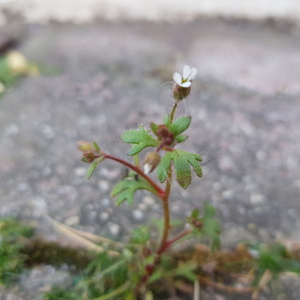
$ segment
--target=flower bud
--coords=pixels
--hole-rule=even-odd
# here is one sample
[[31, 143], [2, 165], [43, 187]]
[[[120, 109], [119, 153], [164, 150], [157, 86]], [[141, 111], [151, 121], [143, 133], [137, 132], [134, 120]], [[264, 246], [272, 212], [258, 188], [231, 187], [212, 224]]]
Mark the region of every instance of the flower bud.
[[192, 87], [187, 87], [187, 88], [177, 85], [179, 84], [174, 84], [173, 89], [173, 95], [174, 99], [179, 101], [184, 99], [185, 98], [190, 94], [191, 88]]
[[148, 152], [143, 163], [144, 171], [144, 173], [148, 174], [149, 173], [153, 171], [159, 163], [161, 158], [158, 152]]
[[80, 140], [82, 141], [79, 141], [77, 142], [78, 148], [80, 151], [84, 152], [93, 150], [93, 148], [92, 144], [86, 141]]
[[164, 146], [170, 146], [174, 141], [174, 134], [170, 131], [169, 130], [166, 125], [162, 124], [163, 125], [159, 125], [156, 133], [159, 138], [162, 142]]
[[93, 151], [84, 151], [83, 154], [82, 161], [89, 163], [93, 162], [96, 159], [100, 157], [101, 156]]

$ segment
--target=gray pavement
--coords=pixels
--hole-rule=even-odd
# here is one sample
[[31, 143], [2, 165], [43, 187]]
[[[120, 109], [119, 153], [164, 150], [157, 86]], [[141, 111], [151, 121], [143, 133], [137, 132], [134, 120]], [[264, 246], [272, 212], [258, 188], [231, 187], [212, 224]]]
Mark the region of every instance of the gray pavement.
[[211, 158], [219, 157], [204, 166], [204, 175], [202, 179], [194, 177], [191, 187], [184, 191], [175, 183], [172, 195], [171, 208], [173, 218], [181, 219], [195, 207], [202, 207], [204, 200], [216, 206], [223, 229], [222, 239], [225, 246], [231, 246], [242, 240], [271, 241], [275, 239], [300, 241], [300, 203], [299, 199], [300, 115], [300, 31], [295, 27], [269, 23], [227, 22], [220, 20], [202, 20], [181, 24], [126, 23], [122, 24], [101, 23], [81, 26], [71, 25], [27, 25], [22, 28], [24, 35], [20, 48], [31, 60], [63, 68], [61, 75], [26, 78], [0, 98], [0, 216], [29, 216], [45, 212], [57, 220], [78, 228], [120, 240], [126, 240], [133, 226], [161, 216], [160, 202], [147, 194], [139, 194], [132, 209], [124, 205], [116, 208], [109, 195], [111, 188], [121, 177], [124, 169], [113, 162], [104, 162], [89, 181], [84, 178], [88, 165], [81, 162], [76, 146], [77, 140], [97, 141], [104, 151], [126, 158], [127, 146], [117, 138], [124, 130], [154, 121], [158, 122], [171, 107], [170, 82], [174, 71], [181, 71], [184, 64], [195, 66], [199, 72], [191, 95], [177, 112], [192, 115], [192, 124], [188, 132], [190, 137], [181, 149], [202, 153], [205, 162]]

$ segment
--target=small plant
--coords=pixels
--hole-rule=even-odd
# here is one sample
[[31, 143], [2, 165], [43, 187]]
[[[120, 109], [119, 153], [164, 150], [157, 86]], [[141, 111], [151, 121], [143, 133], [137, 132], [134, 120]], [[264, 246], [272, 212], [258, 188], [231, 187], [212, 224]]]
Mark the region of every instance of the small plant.
[[[109, 249], [99, 248], [101, 253], [85, 271], [86, 278], [83, 284], [76, 285], [76, 290], [80, 289], [83, 299], [105, 300], [110, 299], [124, 299], [128, 300], [147, 299], [165, 299], [169, 297], [166, 286], [173, 290], [187, 290], [187, 282], [194, 285], [194, 299], [199, 299], [199, 283], [210, 286], [225, 293], [234, 293], [241, 296], [252, 294], [252, 299], [257, 299], [258, 295], [272, 280], [285, 271], [300, 273], [300, 265], [296, 254], [289, 252], [282, 244], [268, 245], [239, 245], [231, 252], [217, 251], [220, 247], [220, 225], [215, 219], [216, 209], [205, 202], [203, 209], [195, 208], [181, 225], [184, 225], [179, 233], [172, 235], [172, 228], [176, 225], [170, 216], [170, 193], [175, 179], [181, 188], [185, 189], [190, 185], [193, 174], [202, 178], [201, 155], [185, 151], [178, 147], [188, 139], [186, 132], [192, 121], [191, 116], [175, 117], [176, 111], [182, 100], [189, 96], [197, 70], [185, 65], [182, 75], [178, 73], [173, 74], [174, 82], [172, 92], [174, 102], [170, 112], [164, 116], [161, 124], [150, 123], [150, 129], [140, 125], [138, 129], [124, 131], [119, 138], [131, 146], [127, 156], [133, 157], [131, 162], [122, 159], [106, 152], [96, 142], [78, 141], [78, 149], [83, 152], [82, 161], [91, 164], [86, 176], [89, 180], [97, 167], [106, 160], [112, 160], [126, 167], [126, 175], [116, 184], [111, 193], [118, 206], [126, 202], [130, 207], [134, 204], [136, 191], [145, 190], [151, 193], [161, 202], [163, 219], [154, 221], [159, 232], [157, 241], [151, 240], [151, 227], [141, 226], [134, 229], [129, 244], [121, 246], [105, 240], [105, 245], [110, 245]], [[210, 246], [196, 245], [193, 250], [182, 253], [174, 251], [174, 245], [192, 237], [209, 240]], [[141, 164], [140, 155], [144, 149], [144, 158]], [[156, 179], [150, 176], [151, 171], [156, 173]]]
[[[170, 237], [170, 231], [172, 227], [169, 208], [171, 204], [170, 195], [174, 173], [181, 188], [185, 189], [190, 185], [192, 177], [191, 167], [198, 177], [202, 177], [202, 171], [200, 163], [202, 159], [200, 155], [179, 149], [178, 145], [183, 143], [188, 137], [185, 132], [191, 124], [192, 116], [183, 116], [175, 118], [176, 109], [183, 99], [188, 98], [197, 70], [188, 66], [184, 66], [183, 75], [174, 72], [173, 98], [174, 102], [170, 114], [166, 114], [160, 124], [151, 123], [149, 129], [141, 125], [135, 130], [129, 130], [122, 133], [120, 137], [122, 141], [131, 145], [128, 155], [133, 158], [133, 162], [129, 162], [105, 152], [96, 142], [91, 143], [84, 141], [78, 142], [78, 149], [83, 152], [82, 161], [92, 164], [86, 175], [89, 180], [97, 167], [106, 160], [110, 159], [123, 165], [131, 171], [112, 189], [111, 196], [116, 199], [116, 206], [126, 202], [130, 206], [134, 204], [135, 191], [140, 190], [147, 190], [161, 201], [163, 213], [162, 233], [159, 242], [150, 241], [149, 227], [139, 227], [133, 231], [131, 243], [127, 248], [130, 254], [127, 258], [122, 258], [124, 264], [130, 265], [130, 272], [126, 275], [127, 281], [122, 283], [126, 286], [126, 295], [132, 297], [127, 299], [133, 299], [146, 289], [147, 284], [156, 281], [163, 275], [160, 268], [166, 258], [165, 254], [177, 243], [188, 237], [194, 236], [198, 237], [207, 236], [211, 239], [212, 250], [220, 247], [219, 233], [220, 229], [218, 222], [214, 220], [215, 210], [211, 205], [205, 205], [203, 212], [197, 208], [192, 211], [186, 222], [187, 226], [177, 235]], [[170, 272], [196, 278], [190, 274], [193, 268], [189, 265], [180, 267], [182, 271]], [[146, 153], [143, 163], [139, 163], [141, 150], [153, 148]], [[155, 170], [159, 184], [148, 175]], [[105, 295], [108, 284], [101, 287]], [[120, 261], [116, 261], [117, 266], [121, 265]], [[120, 294], [125, 292], [120, 287]]]
[[24, 55], [17, 51], [9, 51], [4, 55], [0, 57], [0, 96], [4, 93], [7, 88], [13, 85], [17, 82], [20, 77], [29, 75], [31, 76], [39, 74], [39, 70], [38, 66], [30, 62], [26, 59]]
[[0, 222], [0, 284], [4, 284], [9, 285], [13, 283], [15, 279], [16, 274], [20, 274], [24, 268], [24, 264], [26, 260], [26, 255], [24, 255], [23, 251], [25, 247], [24, 242], [24, 238], [32, 237], [33, 233], [33, 229], [31, 227], [27, 226], [21, 224], [15, 220], [11, 219], [1, 219]]

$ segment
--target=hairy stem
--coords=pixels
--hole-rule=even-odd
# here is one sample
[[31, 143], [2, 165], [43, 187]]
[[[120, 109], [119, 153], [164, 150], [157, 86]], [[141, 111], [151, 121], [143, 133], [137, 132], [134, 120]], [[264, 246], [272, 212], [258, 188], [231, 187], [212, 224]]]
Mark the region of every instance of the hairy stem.
[[178, 102], [176, 101], [173, 106], [170, 114], [170, 123], [172, 123], [174, 118], [175, 112], [177, 108], [178, 104]]
[[164, 225], [162, 238], [159, 249], [158, 248], [157, 254], [159, 255], [163, 253], [164, 252], [168, 237], [170, 228], [170, 217], [169, 202], [169, 198], [171, 189], [172, 173], [172, 167], [170, 166], [168, 173], [168, 179], [167, 181], [163, 199], [162, 198], [163, 202], [164, 220]]
[[151, 186], [156, 190], [157, 196], [163, 200], [164, 202], [165, 195], [165, 191], [162, 189], [149, 177], [137, 166], [133, 165], [130, 163], [120, 158], [107, 154], [102, 152], [102, 154], [104, 157], [105, 158], [113, 160], [118, 162], [128, 167], [137, 173], [147, 181], [148, 181]]
[[138, 167], [140, 167], [140, 163], [138, 154], [134, 155], [133, 159], [134, 157], [134, 164]]

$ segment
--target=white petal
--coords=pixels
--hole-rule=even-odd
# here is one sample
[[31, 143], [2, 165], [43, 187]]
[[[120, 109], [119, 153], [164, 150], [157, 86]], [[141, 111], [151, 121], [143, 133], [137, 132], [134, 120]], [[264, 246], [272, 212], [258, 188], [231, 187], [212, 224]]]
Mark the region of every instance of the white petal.
[[144, 172], [145, 174], [149, 174], [152, 168], [150, 165], [151, 164], [146, 163], [148, 164], [146, 164], [142, 167], [144, 167]]
[[195, 77], [197, 73], [197, 69], [196, 68], [192, 68], [194, 69], [191, 69], [188, 79], [189, 80], [193, 80]]
[[187, 80], [190, 74], [190, 67], [187, 65], [185, 65], [183, 71], [183, 79], [186, 80]]
[[187, 82], [181, 84], [180, 86], [183, 87], [187, 88], [191, 86], [191, 82], [187, 81]]
[[181, 85], [182, 81], [182, 78], [180, 74], [176, 72], [173, 74], [173, 78], [176, 84], [177, 83], [179, 85]]

